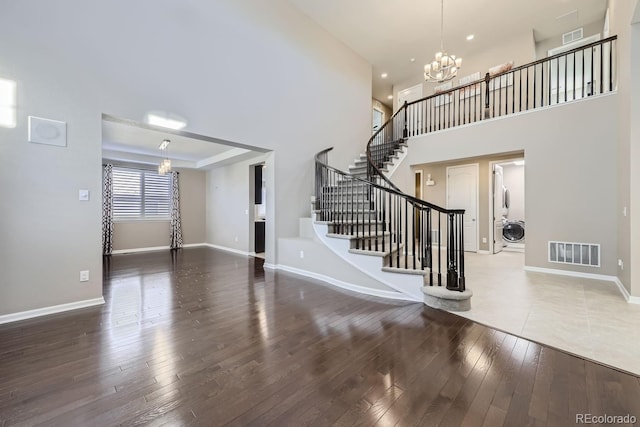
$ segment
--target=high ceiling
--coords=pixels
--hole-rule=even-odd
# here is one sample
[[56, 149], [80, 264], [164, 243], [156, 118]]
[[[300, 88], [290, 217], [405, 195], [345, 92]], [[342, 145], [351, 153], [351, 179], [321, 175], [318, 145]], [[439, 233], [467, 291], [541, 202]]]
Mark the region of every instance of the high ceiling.
[[[373, 96], [386, 103], [394, 84], [402, 83], [416, 75], [422, 75], [424, 65], [432, 60], [434, 54], [440, 48], [440, 0], [288, 0], [373, 65]], [[532, 31], [536, 41], [541, 41], [603, 18], [608, 0], [444, 0], [444, 42], [446, 50], [464, 58], [471, 52], [480, 52], [500, 43], [511, 35]], [[476, 37], [471, 41], [465, 40], [470, 33]], [[380, 77], [383, 72], [389, 74], [385, 80]]]

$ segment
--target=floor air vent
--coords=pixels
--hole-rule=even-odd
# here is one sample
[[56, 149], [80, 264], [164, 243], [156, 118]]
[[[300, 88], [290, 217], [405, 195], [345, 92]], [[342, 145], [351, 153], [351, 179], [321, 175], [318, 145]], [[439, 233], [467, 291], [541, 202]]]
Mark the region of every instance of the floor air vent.
[[565, 242], [549, 241], [549, 248], [548, 252], [549, 262], [579, 265], [595, 267], [600, 267], [600, 245], [598, 244], [581, 243]]

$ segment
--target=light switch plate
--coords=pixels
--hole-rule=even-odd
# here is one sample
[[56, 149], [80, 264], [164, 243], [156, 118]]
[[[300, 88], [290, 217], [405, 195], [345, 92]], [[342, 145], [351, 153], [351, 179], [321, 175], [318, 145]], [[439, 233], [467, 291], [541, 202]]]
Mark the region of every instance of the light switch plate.
[[89, 190], [84, 189], [80, 189], [79, 192], [79, 200], [82, 201], [88, 201], [90, 198], [90, 194]]

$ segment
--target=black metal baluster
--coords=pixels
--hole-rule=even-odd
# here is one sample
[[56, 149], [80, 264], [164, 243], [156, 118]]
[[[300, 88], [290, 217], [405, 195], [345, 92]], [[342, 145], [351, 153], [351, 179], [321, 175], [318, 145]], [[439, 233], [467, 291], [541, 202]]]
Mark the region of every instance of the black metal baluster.
[[585, 52], [584, 48], [581, 52], [581, 64], [582, 84], [582, 91], [581, 98], [585, 97], [585, 71], [584, 62]]
[[556, 104], [559, 103], [559, 98], [560, 88], [559, 83], [560, 85], [559, 62], [559, 58], [556, 58]]
[[573, 54], [573, 91], [572, 100], [575, 100], [576, 98], [576, 92], [575, 94], [576, 86], [576, 64], [575, 51]]
[[603, 46], [602, 43], [599, 47], [600, 53], [600, 79], [599, 94], [604, 93], [604, 67], [603, 50]]
[[613, 50], [613, 40], [607, 43], [609, 43], [609, 68], [608, 66], [609, 74], [609, 91], [611, 92], [613, 89], [613, 68], [612, 64], [613, 58], [612, 60]]

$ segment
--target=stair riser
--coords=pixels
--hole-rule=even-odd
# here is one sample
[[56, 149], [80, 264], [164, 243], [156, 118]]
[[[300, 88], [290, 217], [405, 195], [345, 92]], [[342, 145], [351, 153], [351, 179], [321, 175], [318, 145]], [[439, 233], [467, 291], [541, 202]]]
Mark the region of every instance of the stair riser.
[[383, 231], [383, 225], [378, 223], [374, 223], [362, 222], [364, 223], [352, 224], [330, 224], [328, 227], [330, 233], [343, 234], [353, 234], [367, 232], [367, 233], [372, 232]]
[[[377, 250], [383, 251], [383, 238], [379, 237], [377, 240], [377, 248], [376, 245], [376, 238], [366, 238], [362, 238], [356, 239], [351, 240], [350, 244], [350, 248], [354, 249]], [[392, 250], [396, 246], [396, 242], [392, 242], [392, 238], [388, 236], [384, 238], [384, 251]]]
[[357, 221], [376, 221], [376, 213], [357, 213], [359, 214], [348, 212], [335, 212], [324, 212], [319, 216], [325, 216], [325, 218], [318, 218], [319, 220], [324, 221], [336, 221], [344, 219], [352, 222]]

